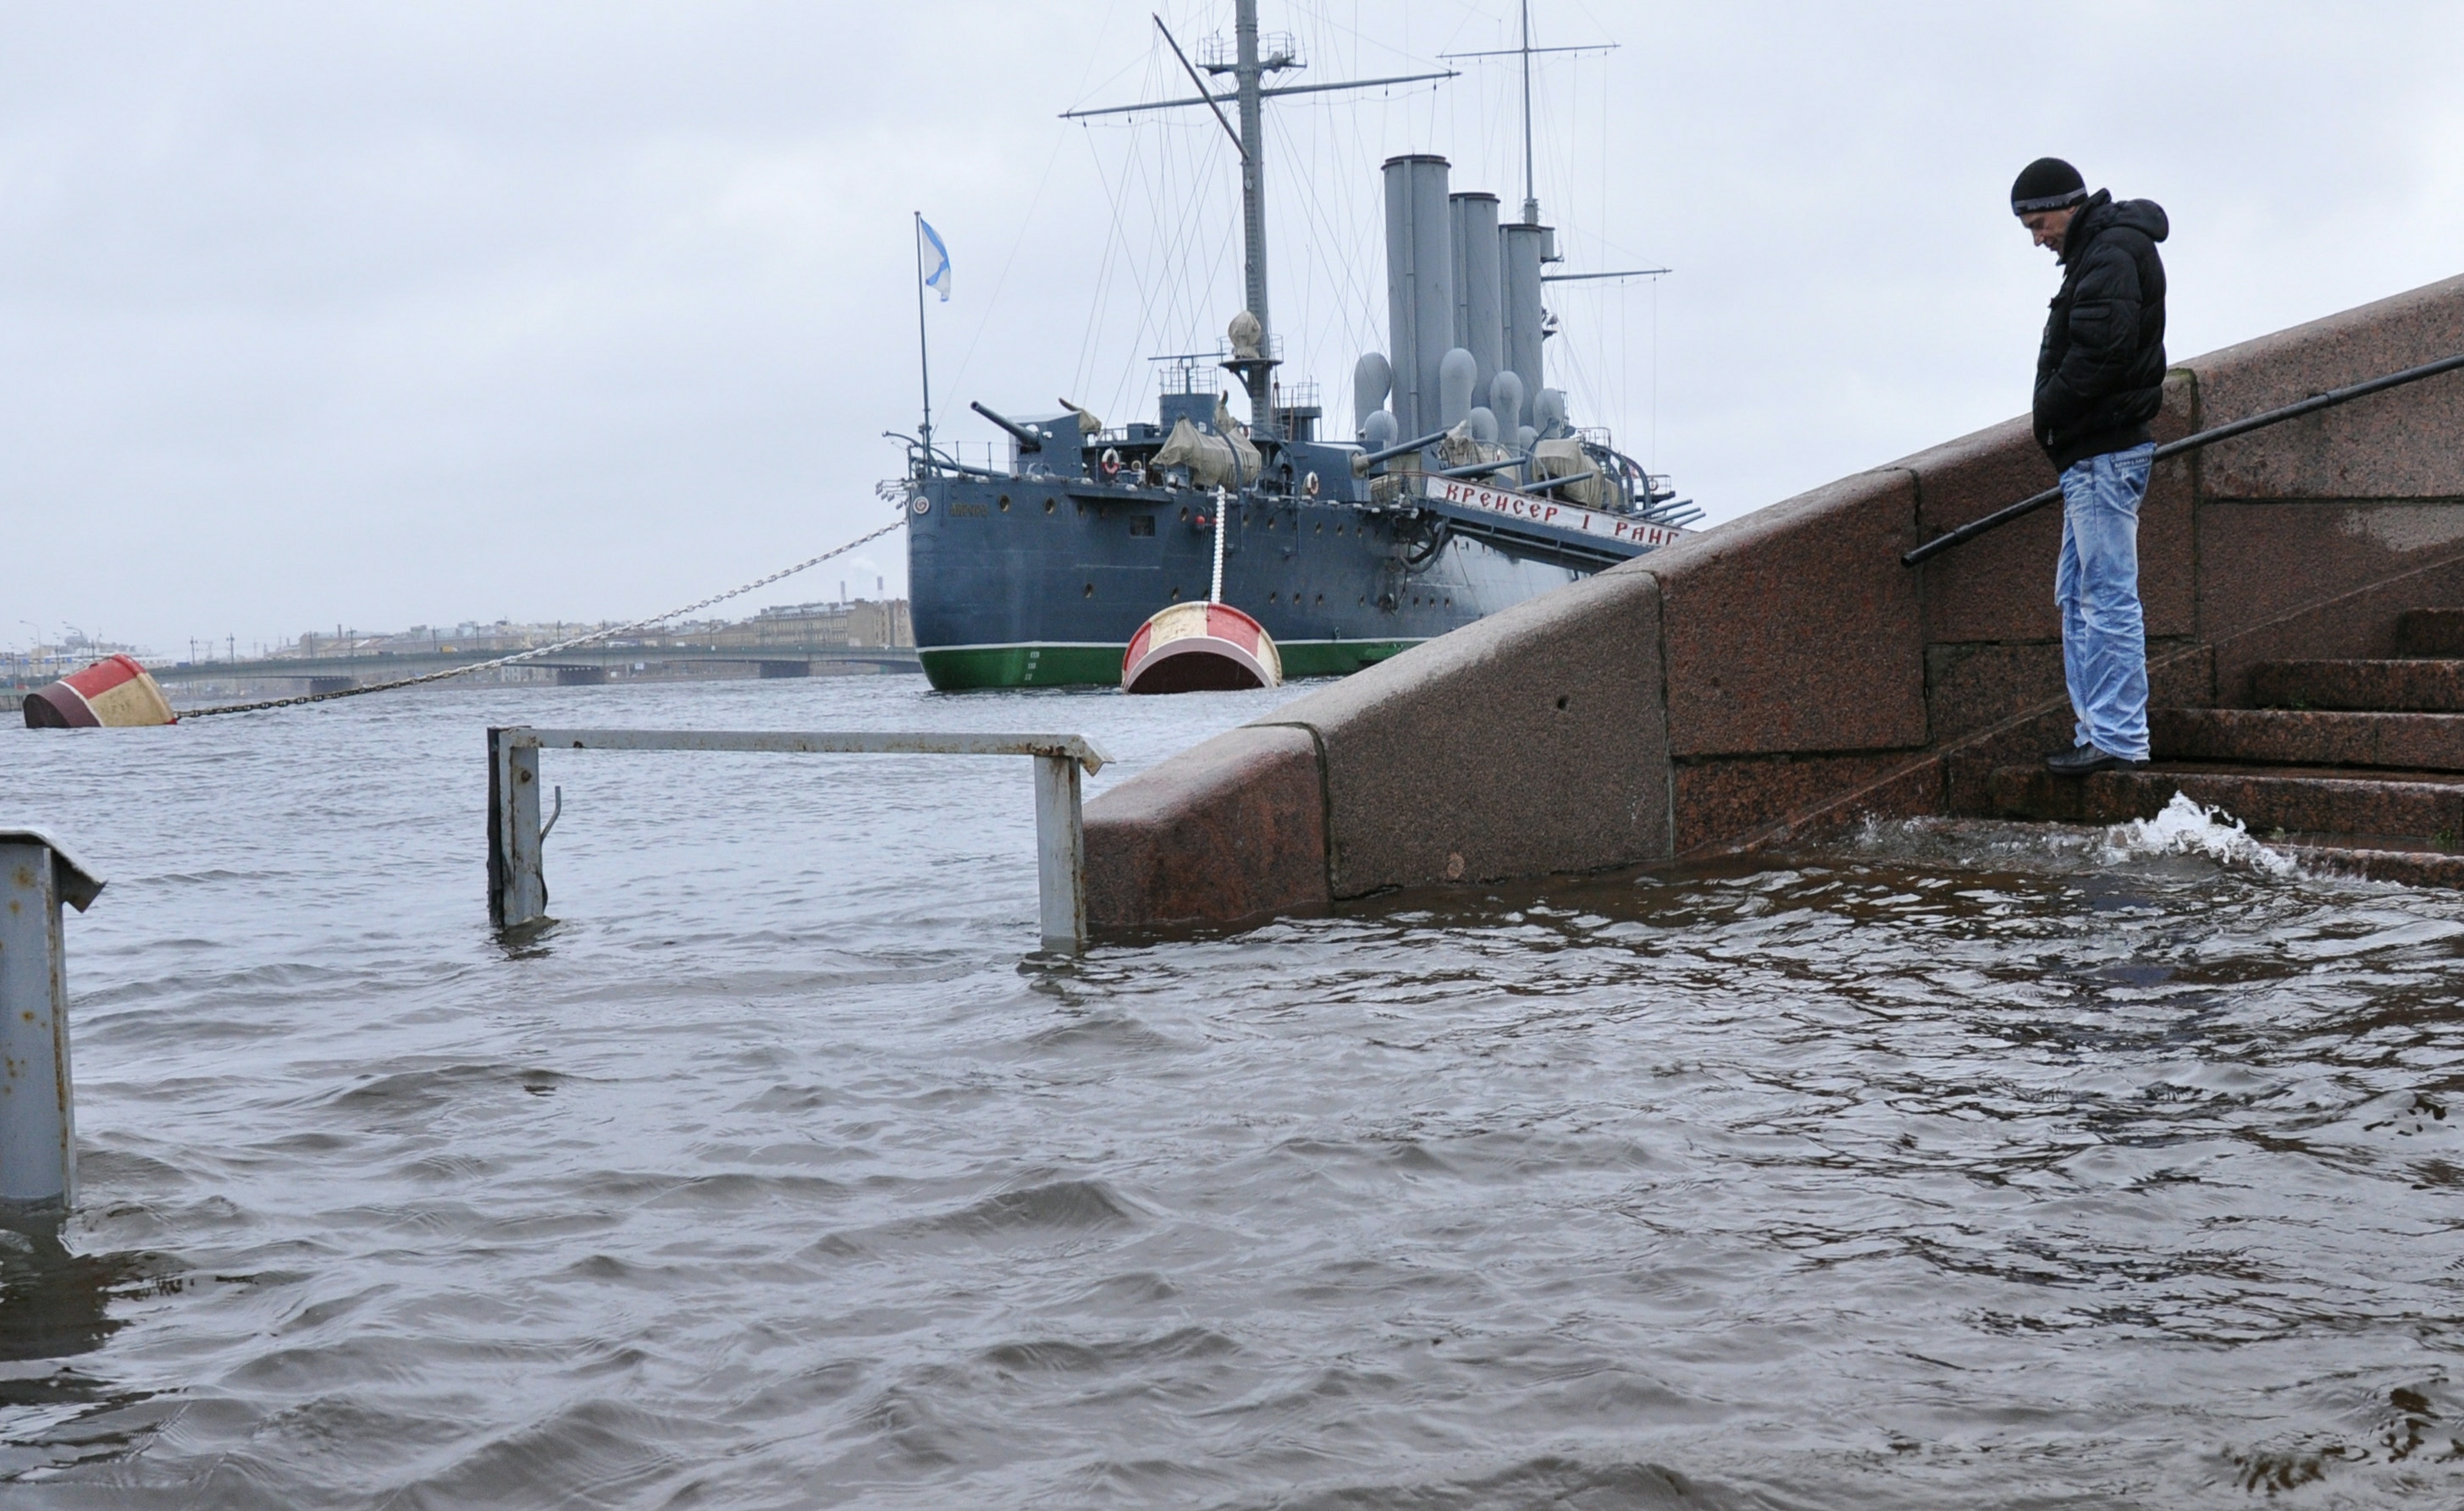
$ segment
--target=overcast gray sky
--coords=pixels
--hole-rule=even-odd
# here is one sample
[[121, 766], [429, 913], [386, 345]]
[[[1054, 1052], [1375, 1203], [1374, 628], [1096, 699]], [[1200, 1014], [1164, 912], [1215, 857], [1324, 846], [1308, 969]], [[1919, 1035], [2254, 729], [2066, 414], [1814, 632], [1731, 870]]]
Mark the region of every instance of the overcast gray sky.
[[[964, 404], [1047, 410], [1063, 393], [1119, 422], [1151, 404], [1147, 355], [1211, 343], [1239, 304], [1234, 162], [1203, 116], [1081, 127], [1057, 112], [1179, 93], [1143, 0], [1067, 4], [0, 4], [0, 645], [79, 627], [185, 656], [190, 637], [275, 642], [305, 629], [649, 613], [759, 574], [871, 528], [917, 404], [911, 210], [922, 209], [953, 250], [957, 296], [931, 309], [936, 404], [958, 438], [991, 439]], [[1576, 269], [1669, 265], [1659, 284], [1556, 286], [1551, 382], [1720, 519], [2018, 412], [2054, 270], [2007, 214], [2009, 179], [2047, 151], [2171, 212], [2172, 352], [2184, 357], [2464, 271], [2464, 8], [2454, 4], [1655, 4], [1534, 0], [1538, 41], [1619, 44], [1608, 55], [1553, 55], [1540, 71], [1538, 190]], [[1268, 164], [1275, 311], [1292, 381], [1315, 377], [1346, 429], [1352, 358], [1384, 337], [1376, 164], [1403, 149], [1449, 154], [1457, 185], [1521, 197], [1511, 73], [1470, 61], [1457, 81], [1276, 104]], [[1413, 72], [1509, 38], [1509, 0], [1260, 0], [1265, 26], [1299, 37], [1311, 81]], [[902, 590], [904, 547], [894, 537], [857, 569], [824, 568], [749, 603]], [[1185, 44], [1230, 27], [1230, 0], [1161, 0]]]

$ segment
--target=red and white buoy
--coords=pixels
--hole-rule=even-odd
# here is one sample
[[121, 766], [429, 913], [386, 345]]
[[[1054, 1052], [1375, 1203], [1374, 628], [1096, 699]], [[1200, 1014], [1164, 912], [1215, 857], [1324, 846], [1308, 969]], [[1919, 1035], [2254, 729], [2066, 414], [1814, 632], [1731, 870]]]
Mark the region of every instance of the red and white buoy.
[[179, 718], [156, 682], [140, 663], [126, 654], [115, 654], [26, 695], [22, 709], [28, 728], [144, 727], [173, 724]]
[[1143, 694], [1279, 687], [1283, 679], [1279, 653], [1266, 630], [1253, 617], [1221, 602], [1226, 493], [1217, 490], [1212, 583], [1208, 602], [1177, 603], [1156, 612], [1134, 633], [1125, 654], [1121, 681], [1125, 691]]
[[1273, 688], [1283, 681], [1279, 654], [1270, 637], [1252, 617], [1226, 604], [1190, 602], [1172, 605], [1151, 617], [1134, 634], [1125, 656], [1122, 682], [1126, 692], [1151, 693]]

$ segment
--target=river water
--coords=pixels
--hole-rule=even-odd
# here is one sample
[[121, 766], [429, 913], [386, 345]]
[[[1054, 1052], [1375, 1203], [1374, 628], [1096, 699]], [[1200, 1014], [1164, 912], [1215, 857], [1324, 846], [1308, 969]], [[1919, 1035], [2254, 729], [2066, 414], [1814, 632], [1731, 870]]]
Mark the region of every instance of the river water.
[[2453, 1504], [2463, 1491], [2464, 897], [2303, 875], [2190, 834], [1899, 824], [1754, 865], [1386, 901], [1237, 936], [1036, 953], [1029, 769], [1023, 759], [546, 754], [566, 810], [546, 849], [555, 928], [509, 945], [485, 926], [483, 730], [489, 723], [1080, 730], [1118, 756], [1100, 788], [1287, 695], [930, 694], [911, 676], [592, 689], [462, 689], [97, 734], [0, 732], [0, 807], [55, 826], [111, 883], [68, 927], [84, 1193], [64, 1232], [0, 1233], [0, 1500], [12, 1507], [325, 1506], [1917, 1507]]

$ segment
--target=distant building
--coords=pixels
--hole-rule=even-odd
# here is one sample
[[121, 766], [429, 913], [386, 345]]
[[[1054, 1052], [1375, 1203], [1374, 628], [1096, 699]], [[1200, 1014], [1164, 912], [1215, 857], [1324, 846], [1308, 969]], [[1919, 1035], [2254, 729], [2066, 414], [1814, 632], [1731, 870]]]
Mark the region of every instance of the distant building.
[[[723, 649], [775, 647], [913, 647], [913, 638], [906, 600], [773, 605], [743, 621], [671, 622], [612, 640], [610, 645], [647, 646], [693, 646]], [[495, 622], [492, 624], [466, 622], [451, 626], [417, 625], [400, 632], [369, 632], [337, 626], [335, 632], [309, 631], [293, 644], [273, 649], [268, 659], [313, 658], [418, 652], [490, 657], [554, 644], [612, 626], [614, 622]]]

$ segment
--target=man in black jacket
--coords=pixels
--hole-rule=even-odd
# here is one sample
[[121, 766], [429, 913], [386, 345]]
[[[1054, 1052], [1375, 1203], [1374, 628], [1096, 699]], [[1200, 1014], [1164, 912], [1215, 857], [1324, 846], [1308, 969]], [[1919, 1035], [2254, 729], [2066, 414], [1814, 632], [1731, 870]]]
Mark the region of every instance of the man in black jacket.
[[2059, 472], [2064, 497], [2064, 527], [2055, 586], [2061, 613], [2066, 681], [2077, 722], [2074, 747], [2047, 757], [2048, 768], [2064, 776], [2145, 764], [2149, 756], [2144, 617], [2138, 591], [2137, 515], [2146, 489], [2154, 448], [2149, 424], [2159, 411], [2164, 376], [2165, 273], [2155, 246], [2168, 234], [2166, 213], [2150, 200], [2115, 202], [2106, 190], [2090, 194], [2073, 165], [2050, 157], [2029, 164], [2012, 187], [2012, 208], [2038, 244], [2054, 250], [2065, 273], [2040, 343], [2034, 400], [2035, 436]]

